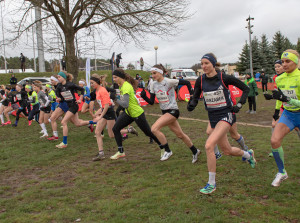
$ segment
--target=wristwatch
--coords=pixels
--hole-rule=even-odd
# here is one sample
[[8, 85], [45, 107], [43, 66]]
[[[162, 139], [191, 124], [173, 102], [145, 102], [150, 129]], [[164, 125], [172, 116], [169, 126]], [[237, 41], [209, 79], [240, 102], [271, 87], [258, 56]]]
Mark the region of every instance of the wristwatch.
[[237, 103], [236, 107], [237, 106], [240, 110], [242, 108], [242, 104], [241, 103]]

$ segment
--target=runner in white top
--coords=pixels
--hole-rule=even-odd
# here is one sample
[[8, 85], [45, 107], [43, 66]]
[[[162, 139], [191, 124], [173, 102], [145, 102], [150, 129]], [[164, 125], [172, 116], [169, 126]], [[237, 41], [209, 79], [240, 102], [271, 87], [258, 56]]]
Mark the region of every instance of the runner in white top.
[[[191, 140], [182, 130], [177, 120], [179, 116], [179, 111], [175, 96], [175, 87], [179, 85], [185, 85], [188, 87], [190, 94], [192, 94], [192, 90], [190, 82], [185, 80], [181, 80], [165, 78], [163, 75], [166, 71], [163, 65], [159, 64], [154, 66], [151, 70], [152, 76], [154, 80], [150, 86], [150, 99], [146, 96], [146, 92], [143, 90], [141, 93], [141, 97], [147, 102], [152, 105], [154, 104], [155, 96], [157, 97], [163, 115], [153, 124], [151, 130], [153, 133], [165, 147], [169, 148], [167, 140], [165, 136], [161, 131], [161, 128], [168, 126], [176, 135], [179, 138], [189, 147], [193, 154], [192, 164], [196, 162], [200, 153], [200, 150], [196, 148], [193, 144]], [[172, 154], [171, 149], [169, 152], [162, 150], [161, 156], [161, 160], [167, 160]]]

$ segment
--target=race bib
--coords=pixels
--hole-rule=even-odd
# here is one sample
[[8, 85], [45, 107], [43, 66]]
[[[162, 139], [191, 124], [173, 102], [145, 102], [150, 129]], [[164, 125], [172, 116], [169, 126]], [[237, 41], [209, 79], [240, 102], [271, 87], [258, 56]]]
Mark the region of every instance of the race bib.
[[156, 96], [159, 102], [162, 103], [167, 103], [169, 102], [169, 98], [167, 94], [168, 93], [164, 91], [160, 91], [156, 93]]
[[17, 94], [16, 96], [18, 101], [22, 100], [22, 98], [20, 94]]
[[69, 101], [74, 99], [72, 93], [69, 91], [64, 91], [66, 92], [61, 92], [62, 97], [63, 95], [64, 100]]
[[225, 107], [227, 105], [225, 97], [223, 90], [216, 90], [218, 91], [204, 92], [203, 94], [205, 101], [206, 104], [208, 108], [216, 108]]
[[[288, 97], [294, 99], [299, 100], [298, 98], [295, 90], [282, 90], [283, 94]], [[286, 107], [292, 107], [294, 106], [287, 103], [288, 102], [283, 102], [283, 105]]]
[[116, 95], [120, 95], [120, 89], [116, 89]]

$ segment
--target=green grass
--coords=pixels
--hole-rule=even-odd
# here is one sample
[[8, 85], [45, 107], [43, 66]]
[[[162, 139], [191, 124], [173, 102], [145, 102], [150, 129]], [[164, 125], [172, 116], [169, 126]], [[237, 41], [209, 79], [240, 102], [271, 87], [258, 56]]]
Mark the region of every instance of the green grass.
[[[299, 222], [300, 198], [300, 187], [299, 138], [293, 131], [284, 140], [285, 162], [289, 177], [278, 189], [270, 186], [277, 171], [274, 159], [267, 156], [270, 151], [270, 143], [271, 129], [238, 125], [239, 131], [244, 137], [248, 146], [254, 149], [258, 165], [253, 170], [248, 163], [243, 163], [240, 158], [223, 156], [217, 163], [217, 190], [211, 195], [201, 195], [198, 189], [206, 184], [208, 177], [204, 147], [206, 123], [195, 121], [179, 120], [182, 128], [189, 135], [196, 146], [203, 151], [197, 164], [191, 164], [192, 155], [188, 148], [166, 128], [162, 130], [166, 135], [174, 155], [166, 162], [159, 161], [160, 153], [158, 146], [148, 144], [149, 139], [142, 134], [138, 137], [130, 135], [124, 143], [126, 158], [114, 161], [108, 158], [116, 152], [116, 141], [105, 136], [104, 140], [106, 159], [100, 162], [92, 162], [91, 160], [97, 152], [96, 140], [86, 127], [76, 128], [71, 123], [67, 149], [62, 150], [54, 148], [57, 143], [39, 139], [40, 127], [35, 123], [28, 128], [24, 119], [20, 119], [20, 125], [15, 129], [8, 126], [0, 128], [0, 222], [75, 222], [78, 218], [83, 222]], [[270, 125], [274, 103], [266, 103], [260, 94], [258, 103], [259, 107], [257, 116], [245, 115], [246, 105], [238, 115], [238, 121], [261, 124], [264, 122]], [[196, 112], [186, 112], [186, 102], [179, 102], [181, 116], [203, 119], [208, 119], [201, 102]], [[158, 105], [144, 107], [147, 113], [159, 113]], [[154, 123], [157, 117], [147, 115], [150, 124]], [[230, 139], [231, 144], [237, 146], [237, 143]], [[85, 119], [89, 118], [85, 115], [81, 115]], [[60, 128], [59, 135], [63, 133]]]

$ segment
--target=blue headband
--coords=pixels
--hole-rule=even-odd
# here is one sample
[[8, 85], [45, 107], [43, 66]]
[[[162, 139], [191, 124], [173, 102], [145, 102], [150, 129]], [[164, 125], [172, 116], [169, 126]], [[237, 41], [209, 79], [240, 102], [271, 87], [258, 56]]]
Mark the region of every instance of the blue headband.
[[209, 54], [205, 54], [202, 58], [201, 61], [203, 59], [207, 59], [208, 60], [212, 63], [213, 67], [215, 67], [217, 62], [215, 58]]
[[65, 79], [67, 79], [67, 77], [65, 73], [64, 72], [60, 72], [57, 74]]
[[278, 64], [282, 65], [282, 61], [280, 60], [276, 60], [274, 64]]

